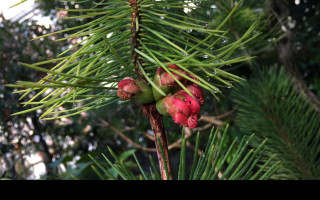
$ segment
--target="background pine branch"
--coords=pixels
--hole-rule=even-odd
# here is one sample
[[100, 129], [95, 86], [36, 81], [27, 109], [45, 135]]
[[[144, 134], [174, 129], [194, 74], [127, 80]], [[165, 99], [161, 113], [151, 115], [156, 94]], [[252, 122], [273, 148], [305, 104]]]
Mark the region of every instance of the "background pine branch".
[[237, 106], [237, 114], [236, 125], [244, 132], [251, 132], [256, 133], [255, 147], [265, 138], [270, 138], [266, 144], [266, 153], [270, 155], [276, 153], [282, 162], [282, 166], [273, 177], [276, 179], [319, 179], [319, 163], [320, 147], [319, 143], [320, 135], [320, 116], [313, 108], [308, 105], [303, 96], [296, 91], [293, 86], [293, 81], [283, 68], [273, 66], [259, 71], [256, 76], [240, 86], [236, 88], [233, 94], [234, 102]]

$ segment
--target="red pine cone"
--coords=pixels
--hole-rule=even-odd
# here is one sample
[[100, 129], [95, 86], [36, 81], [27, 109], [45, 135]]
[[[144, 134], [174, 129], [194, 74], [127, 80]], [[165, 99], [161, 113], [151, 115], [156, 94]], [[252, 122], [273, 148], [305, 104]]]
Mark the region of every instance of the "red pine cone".
[[143, 91], [133, 78], [129, 77], [126, 77], [118, 83], [118, 91], [117, 93], [120, 98], [124, 100], [133, 99], [135, 95], [139, 94]]
[[[161, 86], [178, 86], [178, 83], [176, 83], [173, 77], [161, 67], [160, 66], [157, 70], [156, 74], [160, 76], [160, 82]], [[174, 65], [168, 65], [167, 67], [178, 71], [183, 74], [187, 75], [187, 73], [179, 68], [178, 66], [173, 64]], [[171, 72], [172, 74], [176, 79], [180, 81], [184, 80], [185, 79], [181, 76], [173, 72]]]

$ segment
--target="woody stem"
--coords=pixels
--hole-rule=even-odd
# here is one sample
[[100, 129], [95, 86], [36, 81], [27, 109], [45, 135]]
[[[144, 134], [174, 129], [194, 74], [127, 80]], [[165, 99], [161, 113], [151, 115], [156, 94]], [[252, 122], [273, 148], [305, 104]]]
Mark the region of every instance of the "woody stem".
[[[156, 109], [155, 103], [151, 103], [149, 104], [144, 104], [142, 110], [143, 108], [143, 113], [148, 117], [150, 124], [154, 134], [154, 138], [159, 164], [160, 173], [163, 180], [171, 180], [173, 179], [170, 164], [170, 160], [169, 156], [168, 145], [164, 127], [163, 123], [162, 116]], [[163, 149], [163, 152], [164, 156], [162, 156], [160, 145], [158, 141], [160, 142]], [[165, 167], [167, 167], [168, 175], [168, 177], [166, 172]]]

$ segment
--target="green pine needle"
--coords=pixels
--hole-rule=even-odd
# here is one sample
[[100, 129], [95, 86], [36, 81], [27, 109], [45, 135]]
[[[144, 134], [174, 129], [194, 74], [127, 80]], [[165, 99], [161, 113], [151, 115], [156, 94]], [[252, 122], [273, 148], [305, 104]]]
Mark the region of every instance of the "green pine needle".
[[[253, 134], [248, 137], [243, 137], [239, 145], [235, 138], [230, 145], [226, 146], [225, 142], [228, 134], [228, 126], [221, 130], [212, 128], [204, 151], [198, 159], [198, 155], [200, 135], [198, 132], [196, 139], [196, 145], [193, 162], [190, 172], [186, 171], [186, 138], [184, 138], [184, 132], [182, 132], [181, 141], [180, 162], [178, 168], [177, 180], [185, 180], [187, 176], [187, 172], [189, 175], [189, 180], [263, 180], [270, 179], [282, 166], [278, 158], [275, 154], [268, 156], [263, 150], [266, 144], [266, 140], [259, 144], [258, 148], [249, 150], [249, 148], [256, 137], [257, 136]], [[115, 160], [113, 164], [104, 154], [103, 156], [107, 161], [109, 165], [117, 171], [121, 178], [128, 180], [149, 180], [149, 176], [154, 180], [159, 180], [161, 179], [159, 171], [151, 156], [149, 154], [150, 163], [151, 165], [149, 174], [146, 173], [142, 168], [135, 154], [133, 156], [141, 173], [141, 174], [134, 175], [130, 170], [126, 168], [117, 155], [109, 148], [111, 155]], [[93, 158], [89, 156], [99, 168], [103, 170], [106, 169]], [[100, 173], [98, 176], [102, 179], [110, 178], [110, 175], [106, 173], [106, 177]], [[160, 150], [163, 157], [164, 151], [158, 136], [158, 141], [160, 145]], [[168, 171], [166, 161], [164, 161], [165, 172], [168, 178]], [[218, 136], [218, 132], [223, 132], [221, 136]], [[230, 157], [230, 161], [226, 160]]]
[[[80, 16], [68, 17], [64, 20], [75, 18], [86, 18], [89, 22], [71, 27], [55, 32], [46, 34], [33, 39], [34, 40], [49, 36], [72, 32], [68, 36], [56, 39], [57, 41], [78, 38], [79, 42], [59, 55], [64, 57], [57, 58], [32, 64], [20, 63], [22, 66], [47, 73], [45, 77], [36, 82], [17, 82], [6, 86], [23, 89], [14, 92], [22, 94], [20, 100], [29, 96], [32, 91], [37, 92], [31, 98], [24, 102], [24, 106], [39, 105], [16, 114], [21, 114], [41, 108], [43, 112], [41, 117], [47, 119], [57, 119], [63, 117], [69, 117], [87, 111], [109, 105], [114, 99], [117, 89], [117, 83], [125, 77], [144, 77], [151, 86], [157, 90], [160, 94], [165, 95], [159, 87], [155, 86], [152, 79], [158, 67], [162, 68], [173, 77], [178, 84], [189, 93], [185, 86], [174, 77], [172, 73], [180, 73], [167, 67], [167, 62], [173, 63], [197, 78], [199, 82], [187, 78], [210, 92], [216, 100], [220, 100], [218, 96], [223, 95], [218, 88], [222, 84], [226, 87], [230, 87], [233, 82], [239, 82], [243, 79], [221, 69], [232, 64], [245, 61], [252, 58], [233, 57], [234, 53], [245, 44], [259, 35], [252, 36], [252, 32], [256, 26], [255, 22], [239, 40], [228, 45], [218, 48], [216, 46], [229, 30], [224, 29], [225, 25], [243, 1], [238, 2], [221, 24], [214, 28], [207, 28], [208, 22], [194, 18], [183, 12], [184, 7], [196, 10], [198, 6], [191, 6], [186, 2], [158, 1], [139, 1], [140, 19], [132, 20], [132, 9], [129, 2], [125, 0], [111, 0], [107, 2], [94, 3], [93, 7], [85, 9], [59, 9], [71, 12], [78, 12]], [[139, 45], [133, 44], [132, 35], [139, 33], [138, 41]], [[136, 54], [142, 62], [135, 65], [133, 61]], [[187, 30], [201, 33], [201, 37], [196, 37]], [[59, 106], [66, 108], [63, 112], [58, 111]], [[136, 29], [132, 31], [132, 23], [136, 23]], [[178, 12], [171, 12], [165, 8], [170, 8]], [[50, 70], [41, 66], [51, 66]]]

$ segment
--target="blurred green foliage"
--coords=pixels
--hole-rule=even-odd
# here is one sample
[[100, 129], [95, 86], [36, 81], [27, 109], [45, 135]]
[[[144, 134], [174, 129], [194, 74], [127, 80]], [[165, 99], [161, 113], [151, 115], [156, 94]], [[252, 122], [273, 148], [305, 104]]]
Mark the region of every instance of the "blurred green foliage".
[[[34, 112], [17, 116], [13, 116], [10, 114], [23, 110], [23, 105], [18, 102], [19, 95], [13, 93], [15, 89], [4, 87], [4, 84], [13, 83], [18, 80], [29, 81], [37, 81], [46, 74], [17, 65], [18, 62], [33, 63], [55, 58], [62, 52], [75, 43], [71, 40], [53, 41], [59, 37], [55, 35], [38, 40], [31, 41], [31, 39], [41, 35], [84, 23], [95, 18], [79, 18], [64, 20], [56, 18], [60, 14], [56, 8], [78, 8], [91, 6], [96, 1], [92, 0], [82, 4], [61, 2], [57, 0], [38, 0], [37, 2], [42, 14], [51, 17], [55, 24], [49, 27], [41, 26], [31, 19], [21, 22], [14, 22], [2, 19], [0, 23], [0, 148], [0, 158], [3, 164], [0, 168], [1, 178], [20, 179], [34, 179], [32, 172], [32, 166], [26, 162], [28, 156], [40, 152], [46, 164], [46, 172], [42, 179], [99, 179], [90, 167], [91, 159], [86, 155], [99, 155], [103, 153], [108, 155], [107, 145], [118, 155], [122, 154], [124, 160], [131, 167], [137, 169], [130, 154], [134, 146], [121, 137], [101, 120], [103, 120], [123, 133], [134, 142], [144, 147], [154, 148], [154, 142], [144, 135], [150, 135], [149, 123], [141, 111], [140, 106], [133, 102], [124, 104], [119, 103], [100, 109], [90, 111], [74, 117], [51, 121], [38, 120], [39, 112]], [[275, 42], [283, 36], [284, 32], [280, 26], [270, 27], [270, 20], [277, 18], [269, 10], [271, 5], [267, 1], [246, 0], [226, 25], [230, 29], [226, 37], [222, 39], [220, 45], [227, 45], [236, 40], [238, 35], [242, 35], [254, 21], [258, 21], [259, 25], [254, 34], [262, 33], [254, 40], [244, 45], [238, 54], [257, 57], [250, 61], [230, 66], [225, 66], [228, 71], [248, 79], [257, 75], [253, 69], [271, 65], [278, 63]], [[298, 5], [293, 1], [288, 1], [290, 18], [283, 19], [286, 26], [294, 35], [293, 39], [296, 63], [298, 63], [304, 79], [312, 91], [320, 97], [320, 57], [319, 53], [320, 43], [320, 2], [315, 0], [299, 1]], [[215, 0], [211, 1], [196, 2], [201, 7], [189, 13], [193, 18], [211, 20], [209, 27], [220, 23], [231, 10], [234, 0], [223, 1]], [[206, 103], [201, 114], [205, 116], [218, 116], [237, 109], [230, 95], [234, 88], [221, 88], [224, 95], [220, 103], [209, 94], [206, 94]], [[244, 134], [235, 123], [237, 119], [234, 112], [221, 119], [222, 124], [230, 124], [228, 136], [225, 140], [225, 146], [230, 145], [234, 138], [240, 140]], [[181, 137], [181, 128], [169, 118], [163, 118], [170, 145]], [[143, 168], [149, 167], [149, 154], [156, 158], [156, 153], [136, 149], [135, 153]], [[199, 127], [203, 128], [200, 137], [200, 149], [204, 149], [210, 130], [207, 121], [199, 121]], [[194, 137], [189, 137], [190, 145], [187, 150], [186, 164], [192, 163]], [[175, 148], [170, 151], [173, 166], [179, 162], [179, 149]], [[192, 35], [203, 40], [201, 32], [192, 31]], [[82, 14], [69, 12], [68, 17]], [[116, 176], [116, 171], [109, 170]], [[51, 65], [45, 66], [50, 70]], [[32, 98], [33, 93], [27, 98]]]

